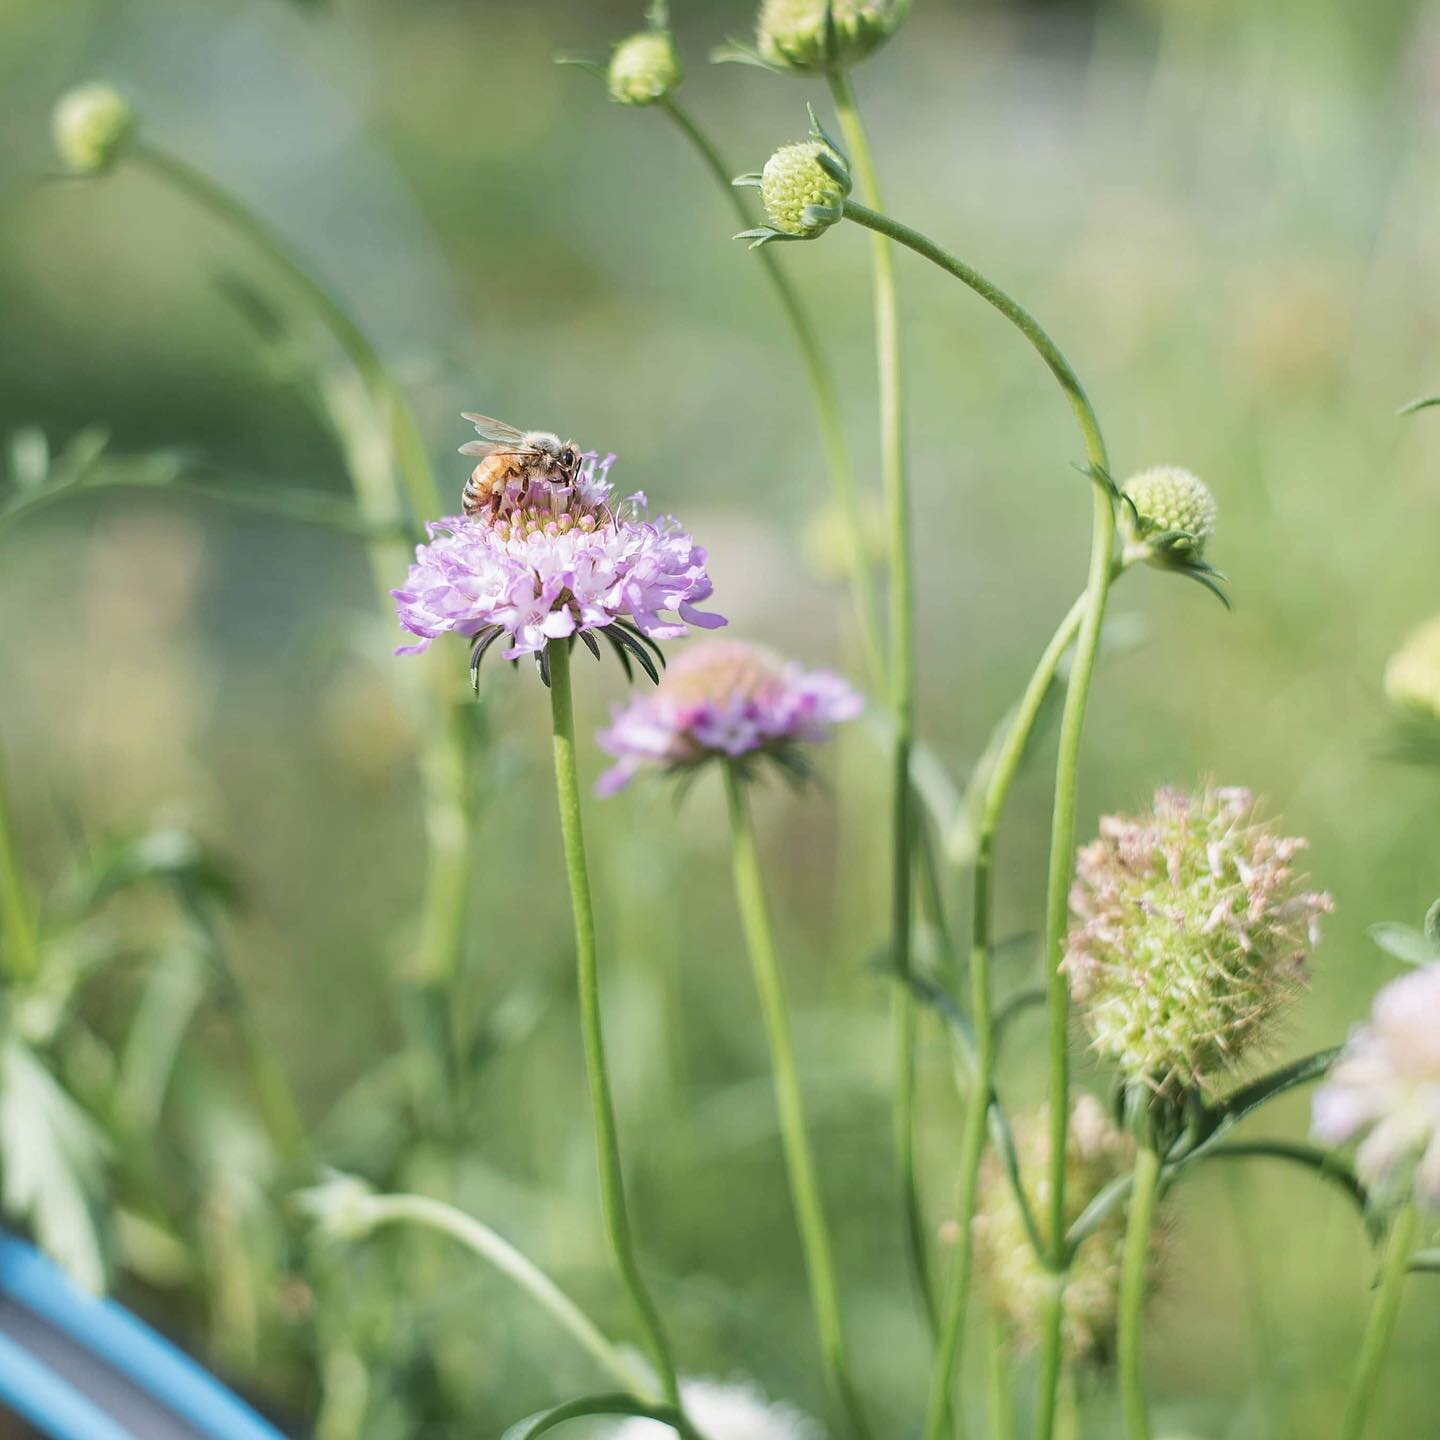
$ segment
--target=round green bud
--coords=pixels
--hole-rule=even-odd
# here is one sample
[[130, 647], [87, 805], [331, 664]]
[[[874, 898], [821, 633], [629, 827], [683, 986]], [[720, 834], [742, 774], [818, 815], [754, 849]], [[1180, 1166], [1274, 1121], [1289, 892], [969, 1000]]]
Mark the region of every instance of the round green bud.
[[53, 112], [52, 131], [55, 147], [68, 169], [77, 174], [99, 174], [111, 168], [121, 157], [136, 128], [136, 115], [128, 101], [111, 85], [98, 82], [77, 87], [60, 98]]
[[827, 52], [826, 0], [763, 0], [757, 26], [757, 49], [762, 58], [772, 65], [801, 74], [816, 74], [850, 67], [875, 51], [893, 34], [908, 12], [910, 0], [833, 0], [833, 49]]
[[1184, 549], [1198, 560], [1216, 529], [1218, 509], [1213, 493], [1201, 479], [1188, 470], [1174, 466], [1157, 466], [1139, 473], [1126, 482], [1123, 490], [1134, 506], [1132, 521], [1137, 531], [1136, 538], [1142, 542], [1166, 532], [1182, 532], [1190, 538]]
[[659, 31], [645, 31], [621, 40], [614, 50], [607, 73], [608, 90], [612, 99], [625, 105], [642, 106], [657, 103], [678, 87], [683, 77], [682, 68], [670, 34]]
[[1387, 663], [1384, 680], [1385, 693], [1392, 707], [1403, 715], [1421, 720], [1440, 721], [1440, 614], [1419, 627]]
[[781, 147], [769, 159], [763, 169], [760, 190], [767, 216], [775, 230], [794, 236], [812, 237], [820, 234], [839, 217], [818, 217], [805, 214], [812, 207], [839, 208], [850, 191], [849, 181], [838, 178], [820, 163], [820, 156], [827, 156], [843, 171], [844, 161], [821, 141], [804, 141]]

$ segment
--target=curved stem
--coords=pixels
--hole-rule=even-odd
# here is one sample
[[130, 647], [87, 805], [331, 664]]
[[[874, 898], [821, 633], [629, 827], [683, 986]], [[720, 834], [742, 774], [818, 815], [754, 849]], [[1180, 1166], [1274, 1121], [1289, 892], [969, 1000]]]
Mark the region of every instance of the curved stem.
[[994, 1032], [991, 993], [990, 961], [993, 942], [992, 924], [994, 843], [1001, 817], [1059, 663], [1076, 636], [1086, 607], [1083, 594], [1074, 604], [1053, 635], [1027, 685], [987, 785], [978, 828], [972, 882], [971, 1017], [976, 1039], [975, 1065], [967, 1098], [957, 1193], [957, 1245], [948, 1286], [932, 1376], [924, 1435], [927, 1440], [937, 1440], [942, 1432], [961, 1350], [973, 1252], [972, 1229], [980, 1164], [984, 1149], [987, 1113], [994, 1085]]
[[[1107, 456], [1097, 416], [1073, 368], [1055, 343], [1027, 310], [983, 275], [918, 232], [862, 204], [847, 199], [844, 214], [878, 234], [891, 237], [958, 278], [1009, 319], [1037, 351], [1059, 383], [1081, 430], [1094, 487], [1091, 550], [1084, 610], [1062, 717], [1056, 771], [1046, 903], [1047, 999], [1049, 1015], [1049, 1105], [1051, 1132], [1049, 1233], [1056, 1269], [1065, 1266], [1065, 1204], [1067, 1139], [1069, 1118], [1068, 989], [1061, 968], [1073, 858], [1080, 747], [1111, 580], [1116, 526]], [[1037, 1429], [1042, 1436], [1052, 1433], [1058, 1381], [1059, 1329], [1063, 1299], [1056, 1299], [1042, 1352], [1057, 1363], [1043, 1366]]]
[[498, 1269], [524, 1290], [562, 1326], [618, 1382], [641, 1397], [650, 1397], [651, 1384], [645, 1374], [604, 1335], [590, 1317], [536, 1265], [488, 1226], [450, 1205], [419, 1195], [397, 1194], [367, 1197], [364, 1210], [371, 1229], [390, 1224], [414, 1223], [446, 1234]]
[[1393, 1220], [1378, 1282], [1347, 1402], [1340, 1440], [1359, 1440], [1365, 1431], [1367, 1418], [1377, 1390], [1380, 1373], [1396, 1324], [1408, 1263], [1415, 1246], [1418, 1229], [1418, 1214], [1414, 1205], [1405, 1205]]
[[741, 779], [732, 765], [724, 767], [730, 819], [734, 886], [767, 1032], [780, 1126], [794, 1208], [804, 1251], [812, 1302], [827, 1376], [846, 1413], [854, 1436], [867, 1437], [871, 1434], [858, 1393], [850, 1377], [832, 1248], [808, 1133], [786, 1001], [765, 892], [752, 819]]
[[[772, 247], [761, 247], [757, 253], [799, 347], [811, 389], [819, 423], [821, 443], [836, 505], [844, 527], [848, 578], [865, 662], [872, 684], [879, 685], [884, 677], [877, 618], [878, 610], [873, 574], [868, 562], [853, 470], [842, 426], [839, 400], [834, 378], [806, 307]], [[734, 172], [687, 110], [668, 95], [659, 103], [696, 150], [708, 170], [725, 191], [743, 227], [752, 223], [743, 199], [732, 183]]]
[[1121, 1268], [1117, 1341], [1118, 1373], [1128, 1440], [1149, 1440], [1150, 1428], [1142, 1374], [1143, 1318], [1152, 1227], [1161, 1171], [1161, 1159], [1155, 1150], [1142, 1145], [1137, 1152]]
[[[905, 471], [901, 361], [893, 254], [882, 232], [873, 237], [872, 256], [883, 484], [887, 505], [891, 702], [895, 726], [892, 784], [891, 960], [903, 981], [911, 966], [912, 841], [910, 768], [914, 737], [915, 688], [910, 503]], [[914, 996], [903, 982], [894, 991], [896, 1090], [894, 1099], [893, 1144], [913, 1268], [932, 1327], [937, 1321], [916, 1167], [915, 1136], [917, 1018]], [[862, 193], [871, 206], [881, 205], [878, 184], [866, 134], [846, 71], [836, 68], [828, 77], [841, 128], [850, 151]]]
[[0, 757], [0, 933], [4, 937], [3, 974], [10, 981], [24, 981], [33, 978], [40, 969], [40, 952], [36, 922], [15, 842], [2, 755]]
[[667, 1336], [638, 1266], [627, 1209], [618, 1138], [605, 1053], [600, 1003], [596, 937], [576, 769], [569, 645], [563, 640], [548, 643], [554, 762], [566, 871], [570, 889], [576, 944], [578, 993], [585, 1060], [597, 1148], [603, 1217], [616, 1265], [633, 1305], [667, 1402], [680, 1406], [677, 1376]]

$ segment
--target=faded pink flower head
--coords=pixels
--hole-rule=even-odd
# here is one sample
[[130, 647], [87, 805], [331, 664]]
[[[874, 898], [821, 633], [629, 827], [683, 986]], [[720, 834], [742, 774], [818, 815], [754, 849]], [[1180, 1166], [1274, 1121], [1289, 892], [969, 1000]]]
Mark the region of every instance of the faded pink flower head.
[[1433, 963], [1401, 976], [1378, 992], [1368, 1022], [1353, 1028], [1343, 1051], [1313, 1099], [1312, 1128], [1316, 1137], [1330, 1144], [1342, 1144], [1363, 1135], [1356, 1157], [1356, 1170], [1367, 1185], [1389, 1199], [1399, 1199], [1411, 1185], [1417, 1199], [1431, 1209], [1440, 1209], [1440, 963]]
[[796, 746], [825, 740], [834, 725], [859, 715], [864, 703], [858, 693], [837, 675], [827, 670], [807, 670], [765, 648], [740, 641], [712, 640], [692, 647], [672, 663], [655, 691], [616, 709], [609, 726], [598, 734], [599, 745], [619, 761], [602, 775], [597, 787], [602, 794], [614, 794], [642, 769], [653, 766], [668, 771], [685, 770], [717, 757], [743, 761], [751, 757], [770, 758], [793, 770], [797, 767]]
[[430, 543], [419, 546], [403, 586], [393, 592], [401, 625], [420, 639], [396, 653], [420, 653], [444, 633], [472, 637], [472, 669], [497, 639], [507, 638], [506, 659], [541, 653], [549, 640], [601, 632], [620, 653], [644, 653], [640, 638], [656, 640], [680, 637], [692, 625], [710, 629], [725, 624], [724, 618], [695, 608], [713, 593], [704, 551], [673, 518], [643, 519], [644, 494], [617, 500], [608, 477], [614, 455], [601, 459], [587, 453], [573, 486], [535, 478], [499, 496], [484, 516], [446, 518], [429, 525]]
[[1319, 939], [1319, 919], [1333, 908], [1329, 896], [1306, 889], [1294, 863], [1307, 842], [1282, 835], [1257, 816], [1255, 798], [1248, 790], [1212, 787], [1193, 795], [1169, 788], [1157, 791], [1151, 813], [1137, 817], [1107, 816], [1101, 820], [1099, 838], [1080, 850], [1070, 901], [1072, 919], [1063, 963], [1075, 1002], [1099, 1052], [1114, 1062], [1127, 1077], [1163, 1089], [1204, 1085], [1237, 1065], [1279, 1009], [1306, 982], [1308, 953]]

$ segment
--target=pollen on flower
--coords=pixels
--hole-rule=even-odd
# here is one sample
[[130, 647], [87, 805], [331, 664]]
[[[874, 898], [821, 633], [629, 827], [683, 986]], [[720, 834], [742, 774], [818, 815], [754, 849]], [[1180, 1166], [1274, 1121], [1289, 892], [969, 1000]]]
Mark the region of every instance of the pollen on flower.
[[1440, 1009], [1440, 964], [1430, 964], [1399, 977], [1377, 993], [1368, 1022], [1353, 1029], [1342, 1053], [1313, 1099], [1312, 1128], [1316, 1137], [1332, 1145], [1364, 1136], [1356, 1155], [1356, 1171], [1381, 1203], [1399, 1201], [1409, 1189], [1429, 1209], [1440, 1210]]
[[738, 760], [766, 755], [784, 761], [793, 759], [796, 746], [826, 740], [833, 726], [857, 715], [864, 704], [856, 691], [830, 671], [804, 669], [765, 648], [739, 641], [712, 640], [691, 648], [671, 664], [657, 689], [616, 710], [609, 726], [598, 734], [598, 742], [618, 763], [602, 775], [598, 786], [603, 794], [617, 791], [642, 769], [685, 770], [720, 756]]
[[[1027, 1348], [1039, 1344], [1055, 1280], [1036, 1255], [1005, 1165], [992, 1150], [982, 1168], [974, 1226], [977, 1268], [992, 1303], [1008, 1323], [1018, 1344]], [[1119, 1279], [1125, 1231], [1124, 1207], [1117, 1207], [1078, 1247], [1064, 1292], [1063, 1338], [1071, 1363], [1104, 1364], [1113, 1354], [1118, 1308]], [[1135, 1143], [1114, 1126], [1095, 1097], [1084, 1094], [1072, 1107], [1066, 1154], [1066, 1221], [1071, 1224], [1108, 1183], [1131, 1170]], [[1016, 1118], [1013, 1130], [1030, 1209], [1041, 1224], [1046, 1214], [1050, 1146], [1048, 1112], [1044, 1108]], [[1152, 1266], [1158, 1243], [1152, 1238]]]
[[430, 543], [419, 546], [403, 587], [392, 592], [401, 625], [420, 639], [396, 653], [419, 653], [442, 634], [453, 633], [477, 639], [477, 649], [502, 635], [508, 638], [507, 659], [542, 652], [550, 640], [622, 625], [651, 640], [680, 637], [692, 626], [711, 628], [725, 624], [723, 617], [696, 608], [713, 593], [704, 551], [674, 519], [646, 520], [643, 495], [617, 500], [608, 476], [615, 457], [589, 454], [572, 484], [532, 477], [510, 478], [475, 517], [453, 516], [429, 525]]
[[1167, 788], [1157, 792], [1151, 813], [1135, 818], [1112, 816], [1102, 818], [1099, 838], [1079, 852], [1070, 903], [1072, 919], [1063, 963], [1076, 1005], [1098, 1051], [1117, 1065], [1126, 1077], [1166, 1092], [1201, 1085], [1238, 1065], [1275, 1015], [1306, 983], [1308, 951], [1318, 942], [1319, 920], [1333, 908], [1330, 896], [1305, 889], [1293, 863], [1306, 845], [1256, 818], [1254, 796], [1241, 788], [1210, 788], [1195, 796]]

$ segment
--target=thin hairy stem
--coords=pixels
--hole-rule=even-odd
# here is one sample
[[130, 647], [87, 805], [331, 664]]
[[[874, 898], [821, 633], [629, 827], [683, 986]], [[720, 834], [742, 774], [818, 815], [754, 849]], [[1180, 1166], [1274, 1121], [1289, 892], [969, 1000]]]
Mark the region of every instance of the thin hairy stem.
[[616, 1347], [570, 1296], [516, 1248], [485, 1224], [452, 1206], [427, 1197], [408, 1194], [391, 1194], [367, 1197], [364, 1212], [371, 1230], [394, 1224], [416, 1224], [450, 1236], [512, 1280], [556, 1320], [586, 1352], [627, 1389], [646, 1399], [653, 1398], [649, 1377], [627, 1355]]
[[[903, 982], [912, 964], [912, 784], [910, 774], [915, 718], [914, 634], [910, 502], [905, 466], [901, 356], [893, 253], [882, 233], [873, 236], [872, 259], [880, 421], [882, 482], [886, 499], [889, 582], [890, 690], [895, 729], [892, 775], [891, 959]], [[938, 1315], [930, 1273], [926, 1229], [918, 1184], [915, 1139], [917, 1014], [914, 996], [904, 982], [894, 989], [895, 1077], [893, 1144], [912, 1264], [932, 1328]], [[881, 201], [868, 139], [847, 73], [838, 67], [829, 73], [830, 89], [863, 196], [877, 210]]]
[[1419, 1226], [1418, 1212], [1413, 1205], [1405, 1205], [1392, 1221], [1380, 1273], [1347, 1401], [1340, 1440], [1361, 1440], [1376, 1393], [1382, 1368], [1396, 1325], [1409, 1260], [1415, 1247]]
[[1151, 1432], [1143, 1383], [1143, 1315], [1147, 1286], [1151, 1234], [1161, 1174], [1161, 1160], [1155, 1149], [1142, 1145], [1137, 1152], [1121, 1268], [1117, 1338], [1118, 1377], [1128, 1440], [1149, 1440]]
[[39, 972], [41, 958], [36, 921], [17, 851], [3, 761], [0, 755], [0, 934], [4, 938], [3, 964], [0, 968], [7, 980], [21, 982], [34, 978]]
[[1028, 683], [987, 784], [978, 829], [972, 879], [972, 928], [970, 957], [971, 1017], [976, 1039], [975, 1063], [967, 1098], [957, 1190], [957, 1242], [942, 1314], [940, 1339], [934, 1360], [924, 1434], [926, 1440], [937, 1440], [943, 1431], [953, 1383], [959, 1364], [973, 1258], [973, 1223], [979, 1174], [994, 1083], [994, 1036], [991, 977], [994, 845], [1000, 819], [1058, 666], [1078, 631], [1084, 609], [1083, 595], [1072, 607], [1047, 646]]
[[794, 1209], [804, 1252], [814, 1313], [827, 1377], [847, 1416], [852, 1435], [865, 1438], [871, 1434], [860, 1397], [850, 1375], [832, 1247], [808, 1132], [783, 984], [764, 887], [753, 823], [744, 789], [744, 779], [728, 764], [725, 773], [731, 829], [733, 875], [736, 897], [751, 959], [769, 1044], [781, 1134]]
[[548, 645], [554, 764], [566, 871], [570, 892], [575, 933], [578, 992], [584, 1053], [597, 1149], [603, 1218], [617, 1268], [631, 1300], [667, 1402], [680, 1406], [677, 1375], [666, 1333], [638, 1265], [627, 1208], [620, 1151], [602, 1029], [596, 937], [576, 766], [569, 644], [562, 639]]
[[[878, 625], [878, 606], [873, 575], [867, 556], [853, 470], [843, 428], [837, 388], [810, 315], [772, 246], [760, 248], [757, 253], [800, 351], [810, 385], [834, 501], [843, 525], [847, 573], [865, 665], [872, 684], [879, 686], [884, 676]], [[668, 95], [658, 103], [694, 147], [705, 166], [729, 198], [742, 227], [751, 224], [743, 199], [731, 181], [734, 173], [690, 113]]]

